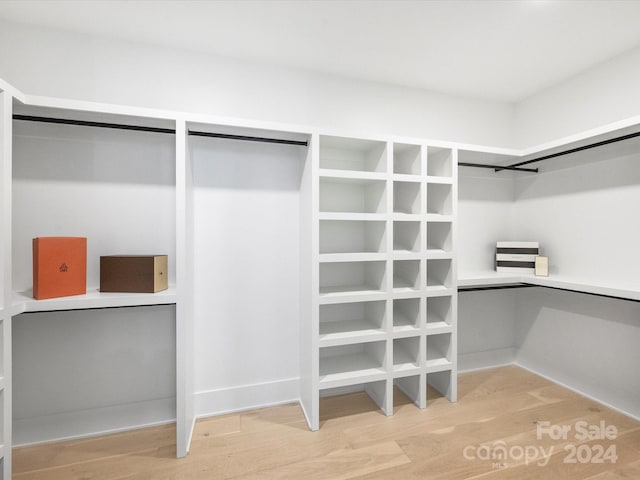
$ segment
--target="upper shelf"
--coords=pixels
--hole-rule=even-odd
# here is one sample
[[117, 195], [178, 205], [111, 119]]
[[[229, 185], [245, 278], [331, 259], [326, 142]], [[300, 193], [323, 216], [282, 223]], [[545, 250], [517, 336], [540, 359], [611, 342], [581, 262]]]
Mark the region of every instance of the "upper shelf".
[[490, 286], [511, 285], [520, 283], [531, 285], [558, 289], [630, 300], [640, 301], [640, 283], [632, 284], [604, 284], [600, 281], [592, 282], [573, 277], [553, 275], [545, 277], [530, 275], [512, 275], [488, 271], [474, 273], [460, 274], [457, 279], [458, 287], [463, 290], [467, 288]]
[[14, 292], [13, 301], [13, 308], [16, 315], [20, 313], [35, 312], [91, 309], [142, 306], [175, 304], [177, 299], [176, 287], [170, 287], [169, 289], [155, 293], [103, 293], [94, 288], [86, 290], [88, 294], [40, 300], [33, 299], [31, 291]]

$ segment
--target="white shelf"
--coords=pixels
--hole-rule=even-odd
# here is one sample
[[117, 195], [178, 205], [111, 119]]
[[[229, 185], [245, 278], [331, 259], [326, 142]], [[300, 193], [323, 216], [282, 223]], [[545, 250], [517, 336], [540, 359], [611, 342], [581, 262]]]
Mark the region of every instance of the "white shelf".
[[454, 257], [453, 256], [452, 252], [447, 251], [440, 249], [428, 249], [427, 251], [426, 258], [430, 260], [435, 259], [451, 259]]
[[324, 347], [366, 342], [376, 340], [384, 340], [385, 334], [384, 330], [363, 319], [354, 319], [356, 320], [320, 322], [319, 346]]
[[453, 216], [451, 215], [440, 214], [432, 213], [427, 213], [426, 218], [427, 222], [452, 222], [453, 220]]
[[444, 321], [437, 321], [435, 322], [428, 322], [426, 327], [427, 335], [433, 335], [445, 333], [450, 333], [453, 331], [453, 327], [449, 324]]
[[554, 288], [633, 300], [640, 300], [640, 282], [634, 283], [605, 282], [601, 280], [587, 280], [576, 277], [553, 275], [546, 277], [531, 275], [514, 275], [487, 271], [462, 274], [458, 280], [458, 287], [475, 287], [505, 285], [524, 283], [538, 286]]
[[449, 370], [452, 368], [452, 362], [443, 357], [438, 357], [431, 359], [428, 356], [426, 364], [427, 373], [434, 373], [442, 371]]
[[414, 182], [418, 183], [422, 182], [423, 177], [419, 175], [409, 174], [404, 174], [394, 173], [391, 178], [395, 181], [406, 182]]
[[428, 184], [451, 184], [454, 182], [453, 181], [452, 177], [436, 176], [427, 176], [426, 179]]
[[19, 292], [14, 292], [13, 305], [19, 312], [36, 312], [101, 308], [124, 307], [175, 304], [177, 299], [176, 287], [171, 287], [167, 290], [155, 293], [103, 293], [94, 288], [88, 289], [87, 294], [81, 295], [39, 300], [33, 299], [31, 291]]
[[387, 214], [371, 213], [363, 213], [341, 212], [320, 212], [318, 215], [319, 220], [343, 220], [366, 221], [383, 221], [387, 219]]
[[320, 373], [319, 380], [320, 388], [324, 389], [357, 384], [386, 379], [386, 373], [377, 360], [373, 358], [365, 353], [356, 353], [352, 354], [338, 355], [330, 357], [322, 357], [320, 360]]
[[393, 355], [394, 359], [393, 364], [394, 362], [393, 368], [394, 372], [404, 372], [412, 370], [419, 370], [420, 366], [418, 360], [403, 349], [399, 347], [397, 348], [394, 347]]
[[352, 170], [324, 169], [320, 168], [319, 171], [319, 176], [322, 178], [347, 179], [360, 180], [386, 180], [388, 174], [379, 172], [372, 172]]
[[449, 296], [453, 294], [454, 290], [450, 288], [440, 285], [434, 286], [427, 286], [426, 289], [427, 297]]
[[386, 259], [386, 254], [384, 253], [355, 252], [353, 253], [325, 253], [319, 255], [319, 262], [322, 263], [350, 262], [369, 261], [382, 261]]

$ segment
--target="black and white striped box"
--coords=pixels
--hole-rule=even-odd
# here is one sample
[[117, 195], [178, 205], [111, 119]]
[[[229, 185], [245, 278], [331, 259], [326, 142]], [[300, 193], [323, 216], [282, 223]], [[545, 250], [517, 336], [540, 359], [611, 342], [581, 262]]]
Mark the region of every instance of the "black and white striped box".
[[496, 247], [496, 271], [502, 273], [527, 273], [534, 274], [535, 270], [535, 257], [539, 255], [539, 242], [497, 242]]

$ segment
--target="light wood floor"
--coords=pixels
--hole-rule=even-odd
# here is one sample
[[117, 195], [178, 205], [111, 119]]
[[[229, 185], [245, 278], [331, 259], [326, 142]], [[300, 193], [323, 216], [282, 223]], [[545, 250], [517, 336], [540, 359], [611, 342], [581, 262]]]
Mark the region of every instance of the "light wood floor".
[[[321, 403], [321, 430], [309, 432], [298, 404], [286, 405], [201, 420], [197, 423], [189, 457], [175, 460], [174, 426], [166, 426], [82, 440], [14, 449], [14, 479], [81, 480], [114, 479], [229, 479], [380, 479], [580, 479], [603, 480], [607, 479], [640, 478], [640, 423], [517, 367], [508, 367], [460, 375], [458, 403], [453, 404], [434, 394], [426, 410], [420, 410], [402, 398], [395, 404], [395, 416], [384, 417], [363, 392], [325, 399]], [[575, 438], [579, 420], [592, 427], [603, 422], [618, 429], [615, 440], [579, 440]], [[565, 440], [555, 440], [546, 435], [536, 438], [540, 421], [559, 427], [572, 427]], [[589, 462], [611, 447], [618, 457], [614, 464], [608, 456], [603, 463]], [[507, 448], [507, 458], [486, 458], [492, 452], [499, 452], [499, 445]], [[571, 451], [564, 447], [577, 449], [576, 463], [565, 463]], [[521, 453], [528, 450], [532, 457], [534, 448], [539, 456], [526, 462]], [[539, 448], [551, 454], [545, 467], [536, 463], [546, 461]]]

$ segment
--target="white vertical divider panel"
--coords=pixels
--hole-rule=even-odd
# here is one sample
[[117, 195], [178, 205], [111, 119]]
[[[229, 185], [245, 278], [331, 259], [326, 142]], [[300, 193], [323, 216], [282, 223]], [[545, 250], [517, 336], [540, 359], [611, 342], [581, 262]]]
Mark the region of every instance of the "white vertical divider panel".
[[387, 417], [393, 415], [393, 366], [394, 360], [392, 330], [393, 332], [393, 294], [394, 272], [393, 249], [394, 187], [393, 174], [394, 172], [393, 143], [387, 140], [386, 145], [386, 201], [386, 244], [385, 249], [387, 253], [386, 258], [386, 302], [387, 318], [385, 359], [383, 364], [384, 368], [387, 373], [387, 378], [384, 384], [384, 396], [381, 395], [382, 392], [376, 392], [373, 386], [369, 385], [366, 391]]
[[453, 291], [451, 301], [452, 326], [451, 343], [451, 356], [452, 366], [449, 391], [447, 397], [450, 402], [457, 402], [458, 367], [458, 353], [457, 343], [458, 339], [457, 330], [457, 306], [458, 302], [457, 283], [457, 250], [458, 186], [458, 150], [453, 148], [452, 153], [452, 236], [452, 273], [452, 289]]
[[319, 208], [319, 135], [314, 133], [311, 137], [306, 159], [303, 169], [300, 190], [300, 315], [299, 323], [300, 327], [300, 403], [310, 429], [314, 431], [319, 430], [319, 220], [318, 216]]
[[[420, 174], [422, 178], [420, 187], [421, 191], [421, 198], [420, 212], [422, 219], [420, 223], [420, 247], [419, 251], [424, 255], [420, 262], [420, 282], [421, 288], [420, 311], [420, 318], [419, 325], [422, 332], [424, 332], [420, 337], [420, 346], [419, 350], [420, 360], [419, 364], [422, 371], [426, 371], [426, 350], [427, 304], [428, 300], [426, 295], [427, 277], [427, 262], [426, 258], [427, 246], [427, 224], [426, 220], [427, 216], [427, 145], [422, 144], [420, 148]], [[422, 373], [419, 378], [418, 397], [414, 402], [418, 408], [423, 409], [427, 407], [427, 380], [426, 373]]]
[[12, 270], [11, 261], [11, 204], [12, 192], [11, 188], [12, 180], [12, 106], [13, 96], [4, 90], [0, 95], [0, 245], [0, 268], [1, 274], [0, 289], [0, 347], [2, 351], [0, 355], [0, 406], [2, 418], [0, 445], [0, 456], [2, 463], [1, 479], [11, 479], [12, 420], [11, 363], [12, 359], [11, 324], [12, 283], [11, 274]]
[[193, 181], [192, 167], [187, 138], [187, 126], [183, 117], [176, 120], [176, 281], [177, 287], [176, 318], [176, 454], [178, 458], [185, 457], [189, 450], [195, 422], [194, 405], [194, 365], [193, 288]]

